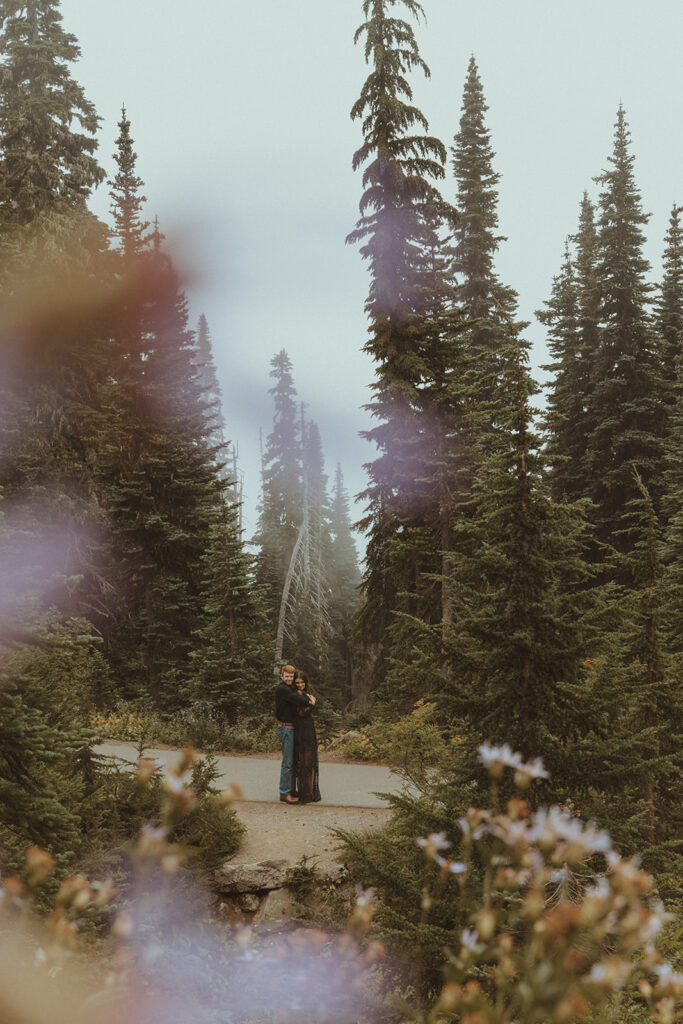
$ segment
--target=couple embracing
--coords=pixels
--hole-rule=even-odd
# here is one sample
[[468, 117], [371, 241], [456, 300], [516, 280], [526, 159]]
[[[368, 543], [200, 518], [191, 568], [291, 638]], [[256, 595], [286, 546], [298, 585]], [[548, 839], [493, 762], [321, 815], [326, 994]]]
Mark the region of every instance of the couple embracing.
[[282, 747], [282, 758], [280, 780], [280, 801], [289, 804], [316, 802], [321, 799], [318, 783], [318, 756], [316, 731], [312, 716], [316, 703], [316, 698], [310, 691], [307, 676], [290, 665], [285, 665], [281, 670], [281, 680], [276, 690], [275, 703], [275, 712], [277, 723], [277, 735]]

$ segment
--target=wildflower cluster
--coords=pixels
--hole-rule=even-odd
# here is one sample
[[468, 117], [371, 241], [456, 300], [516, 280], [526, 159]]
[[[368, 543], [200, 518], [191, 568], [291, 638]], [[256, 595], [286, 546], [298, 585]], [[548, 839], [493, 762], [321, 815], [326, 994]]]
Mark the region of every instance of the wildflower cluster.
[[[193, 778], [197, 775], [194, 751], [186, 749], [176, 769], [162, 776], [162, 768], [149, 758], [139, 759], [135, 783], [142, 789], [161, 784], [165, 796], [160, 821], [145, 823], [130, 850], [136, 880], [124, 902], [109, 882], [91, 883], [82, 874], [63, 881], [54, 911], [43, 930], [29, 914], [28, 889], [38, 890], [52, 875], [56, 863], [48, 852], [32, 847], [26, 853], [25, 879], [7, 878], [0, 892], [0, 944], [5, 970], [0, 981], [0, 1006], [7, 994], [12, 1005], [21, 1003], [21, 1021], [38, 1024], [47, 1019], [45, 1006], [56, 1006], [48, 1018], [59, 1024], [86, 1018], [94, 1024], [120, 1020], [224, 1020], [227, 1006], [233, 1019], [275, 1019], [288, 1024], [304, 1019], [347, 1024], [368, 1017], [369, 991], [386, 952], [382, 943], [366, 940], [375, 910], [373, 890], [358, 889], [345, 930], [333, 934], [317, 928], [295, 930], [264, 937], [249, 927], [232, 929], [206, 920], [195, 895], [179, 884], [178, 871], [189, 851], [178, 841], [179, 828], [190, 815], [197, 796], [182, 778], [194, 767]], [[109, 921], [104, 958], [78, 957], [78, 933], [87, 916], [104, 912]], [[242, 795], [235, 783], [219, 796], [225, 805]]]
[[[682, 1019], [683, 975], [676, 974], [660, 955], [656, 942], [668, 918], [661, 903], [654, 898], [652, 878], [633, 860], [623, 859], [613, 848], [607, 833], [572, 816], [566, 809], [557, 806], [534, 811], [519, 797], [510, 800], [504, 812], [471, 808], [460, 822], [462, 861], [454, 863], [442, 855], [450, 847], [443, 834], [418, 841], [427, 856], [439, 865], [444, 873], [457, 873], [463, 902], [470, 907], [469, 919], [448, 959], [445, 983], [429, 1018], [436, 1022], [453, 1017], [463, 1024], [506, 1024], [510, 1021], [567, 1023], [600, 1017], [609, 1005], [610, 1013], [627, 992], [647, 1006], [656, 1019], [666, 1024]], [[518, 775], [521, 789], [529, 778], [547, 777], [540, 761], [527, 764], [516, 754], [505, 747], [480, 749], [480, 756], [495, 780], [508, 767]]]
[[[112, 905], [116, 892], [111, 878], [101, 881], [90, 881], [81, 873], [64, 879], [58, 889], [54, 903], [54, 908], [46, 920], [42, 940], [33, 947], [33, 959], [35, 966], [43, 966], [52, 971], [61, 969], [69, 955], [76, 947], [79, 933], [87, 923], [98, 920]], [[40, 890], [50, 879], [56, 867], [55, 858], [47, 851], [37, 846], [31, 846], [26, 850], [23, 876], [6, 876], [0, 885], [0, 925], [11, 928], [17, 935], [20, 924], [29, 918], [32, 905], [39, 896]]]

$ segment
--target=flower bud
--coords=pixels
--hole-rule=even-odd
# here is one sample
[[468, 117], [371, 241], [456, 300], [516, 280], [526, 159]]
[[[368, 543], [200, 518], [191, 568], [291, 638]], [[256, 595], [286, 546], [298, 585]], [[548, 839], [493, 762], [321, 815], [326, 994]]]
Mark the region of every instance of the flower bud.
[[494, 935], [496, 924], [496, 914], [490, 909], [485, 909], [479, 915], [476, 922], [476, 928], [479, 935], [483, 941], [488, 942]]
[[152, 758], [146, 757], [142, 757], [138, 759], [136, 770], [136, 783], [140, 788], [144, 788], [149, 782], [158, 769], [158, 765]]
[[445, 984], [441, 992], [435, 1008], [438, 1011], [452, 1012], [462, 999], [463, 991], [461, 987], [454, 983], [450, 982]]
[[238, 800], [244, 799], [244, 794], [242, 788], [237, 783], [231, 782], [220, 792], [219, 797], [220, 802], [225, 805], [229, 805]]
[[192, 767], [196, 760], [196, 751], [191, 747], [187, 746], [183, 748], [182, 747], [180, 760], [176, 769], [177, 774], [181, 776]]
[[37, 846], [31, 846], [26, 851], [27, 882], [30, 887], [40, 886], [49, 876], [52, 872], [55, 866], [55, 859], [48, 852]]
[[544, 912], [545, 906], [545, 897], [542, 891], [535, 889], [530, 889], [523, 902], [522, 909], [523, 915], [530, 920], [534, 921]]
[[120, 911], [117, 915], [111, 928], [111, 932], [114, 937], [122, 941], [130, 938], [133, 933], [135, 925], [132, 916], [126, 911]]

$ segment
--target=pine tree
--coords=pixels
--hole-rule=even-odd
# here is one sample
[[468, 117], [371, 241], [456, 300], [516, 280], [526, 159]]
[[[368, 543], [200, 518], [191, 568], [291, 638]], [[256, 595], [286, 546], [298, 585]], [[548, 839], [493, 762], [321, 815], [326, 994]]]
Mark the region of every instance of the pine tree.
[[[164, 251], [157, 221], [149, 234], [142, 220], [143, 184], [137, 173], [129, 120], [123, 116], [115, 158], [119, 172], [112, 183], [113, 212], [123, 271], [138, 288], [114, 326], [121, 370], [111, 388], [110, 404], [116, 415], [100, 470], [117, 546], [117, 589], [121, 597], [116, 626], [106, 632], [107, 647], [122, 694], [132, 697], [150, 695], [161, 709], [170, 712], [198, 695], [196, 666], [205, 648], [208, 660], [203, 681], [223, 712], [235, 706], [228, 682], [246, 674], [247, 684], [258, 669], [245, 645], [242, 661], [236, 653], [236, 636], [248, 633], [255, 619], [246, 601], [240, 590], [248, 587], [249, 573], [241, 548], [238, 523], [220, 461], [217, 432], [222, 415], [206, 320], [199, 340], [189, 328], [187, 300], [170, 257]], [[206, 559], [209, 552], [225, 574], [227, 591], [223, 590]], [[219, 661], [219, 636], [226, 643], [223, 666]], [[215, 622], [207, 623], [206, 606], [214, 608]]]
[[95, 696], [108, 686], [107, 670], [87, 623], [77, 620], [61, 623], [45, 616], [24, 643], [9, 643], [0, 637], [0, 862], [4, 870], [18, 870], [27, 845], [38, 844], [53, 852], [64, 867], [75, 860], [87, 837], [86, 821], [98, 817], [92, 804], [101, 801], [101, 794], [90, 795], [98, 785], [89, 762], [90, 731], [86, 726]]
[[[396, 612], [434, 603], [434, 583], [427, 576], [439, 571], [440, 532], [434, 537], [435, 524], [439, 525], [439, 492], [435, 493], [432, 467], [433, 455], [434, 384], [442, 354], [443, 330], [430, 322], [444, 288], [436, 255], [443, 249], [442, 228], [450, 213], [432, 182], [444, 177], [445, 150], [440, 141], [429, 135], [425, 117], [414, 105], [407, 75], [416, 68], [429, 76], [409, 23], [388, 13], [397, 0], [364, 0], [365, 21], [356, 32], [356, 41], [365, 35], [365, 59], [373, 67], [351, 112], [352, 119], [363, 119], [364, 142], [354, 155], [354, 170], [365, 164], [359, 222], [346, 241], [362, 243], [360, 251], [370, 268], [371, 284], [366, 308], [370, 321], [370, 337], [364, 348], [376, 362], [376, 377], [369, 409], [378, 424], [363, 435], [380, 449], [377, 459], [368, 465], [367, 513], [360, 525], [369, 532], [359, 631], [364, 647], [378, 646], [374, 677], [381, 680], [388, 666], [387, 630]], [[411, 15], [418, 18], [424, 13], [416, 0], [400, 0]], [[433, 524], [425, 533], [426, 520]]]
[[634, 496], [632, 468], [635, 464], [657, 510], [660, 506], [663, 486], [663, 440], [666, 418], [661, 397], [661, 368], [657, 343], [648, 312], [651, 288], [646, 279], [649, 267], [642, 251], [644, 243], [643, 225], [647, 222], [633, 175], [634, 159], [629, 150], [630, 135], [622, 106], [617, 115], [614, 149], [610, 161], [611, 167], [597, 179], [604, 188], [600, 196], [596, 266], [600, 305], [600, 348], [596, 358], [594, 384], [588, 413], [594, 425], [589, 439], [586, 465], [591, 482], [591, 497], [596, 506], [595, 519], [597, 540], [614, 544], [621, 550], [629, 550], [628, 536], [620, 531], [627, 502]]
[[267, 620], [254, 579], [253, 566], [242, 545], [238, 520], [238, 506], [226, 505], [223, 510], [222, 519], [213, 526], [209, 546], [203, 559], [205, 605], [198, 635], [203, 644], [195, 649], [196, 679], [192, 695], [209, 703], [231, 721], [251, 719], [265, 711], [271, 712], [272, 696], [272, 647]]
[[147, 197], [141, 192], [144, 184], [136, 172], [137, 155], [134, 150], [130, 131], [131, 125], [124, 105], [121, 112], [121, 119], [118, 123], [119, 133], [116, 141], [117, 149], [114, 155], [118, 170], [110, 183], [111, 207], [115, 228], [114, 233], [119, 242], [125, 260], [140, 256], [147, 249], [149, 238], [148, 231], [150, 223], [143, 219], [142, 209]]
[[600, 297], [597, 272], [597, 235], [595, 223], [595, 210], [585, 192], [581, 204], [578, 230], [574, 237], [575, 249], [574, 269], [577, 293], [579, 344], [574, 376], [574, 386], [577, 396], [576, 419], [573, 425], [574, 439], [573, 457], [579, 460], [577, 464], [583, 481], [576, 476], [573, 481], [564, 480], [573, 489], [567, 492], [569, 499], [574, 500], [588, 496], [587, 482], [590, 476], [586, 461], [590, 435], [594, 426], [591, 411], [593, 407], [592, 397], [596, 374], [596, 363], [600, 347]]
[[670, 415], [670, 429], [666, 450], [667, 454], [665, 480], [666, 486], [665, 509], [667, 521], [664, 536], [663, 560], [667, 569], [663, 584], [666, 596], [663, 615], [667, 646], [679, 659], [683, 658], [683, 621], [680, 610], [683, 606], [683, 358], [679, 358], [676, 364], [677, 377], [674, 383], [674, 403]]
[[210, 430], [202, 397], [202, 386], [195, 360], [195, 338], [188, 325], [188, 305], [170, 258], [162, 251], [158, 234], [151, 256], [157, 288], [151, 297], [148, 319], [150, 347], [144, 366], [143, 442], [137, 469], [142, 487], [138, 493], [145, 505], [144, 514], [137, 519], [138, 542], [144, 554], [143, 664], [149, 690], [160, 706], [170, 711], [185, 701], [192, 688], [195, 635], [201, 624], [204, 602], [202, 560], [222, 514], [224, 482], [220, 479], [209, 439]]
[[585, 391], [577, 385], [585, 369], [582, 363], [577, 286], [569, 247], [567, 242], [562, 272], [554, 278], [552, 293], [545, 310], [537, 312], [538, 319], [548, 327], [548, 347], [555, 361], [543, 367], [554, 374], [548, 401], [545, 422], [548, 435], [547, 456], [550, 464], [553, 494], [559, 500], [573, 500], [585, 493], [586, 483], [583, 470], [583, 460], [585, 452], [585, 438], [582, 434], [585, 410]]
[[683, 231], [680, 220], [683, 207], [674, 205], [671, 212], [668, 230], [665, 239], [665, 248], [663, 258], [663, 273], [659, 298], [656, 305], [656, 318], [662, 345], [661, 357], [664, 379], [669, 395], [669, 403], [673, 403], [675, 397], [673, 393], [677, 376], [677, 364], [683, 357]]
[[38, 548], [58, 520], [72, 536], [65, 550], [61, 585], [55, 581], [48, 598], [65, 614], [104, 618], [108, 615], [105, 579], [111, 555], [105, 518], [92, 487], [92, 466], [97, 457], [97, 438], [106, 435], [107, 412], [99, 403], [100, 384], [113, 369], [101, 308], [106, 290], [105, 229], [87, 210], [86, 199], [103, 174], [95, 159], [97, 116], [68, 69], [79, 53], [74, 37], [63, 32], [57, 4], [51, 0], [32, 0], [26, 4], [6, 3], [0, 8], [0, 82], [0, 179], [3, 183], [0, 230], [3, 260], [0, 282], [8, 322], [19, 326], [1, 341], [12, 349], [13, 374], [3, 382], [14, 421], [2, 439], [5, 452], [0, 481], [16, 509], [22, 505], [25, 529], [33, 531]]
[[498, 231], [498, 184], [501, 176], [493, 169], [494, 154], [485, 118], [487, 107], [476, 61], [473, 55], [470, 59], [464, 88], [460, 124], [451, 149], [454, 173], [457, 181], [457, 221], [454, 270], [458, 284], [456, 292], [458, 300], [466, 307], [471, 326], [468, 331], [468, 351], [470, 359], [470, 376], [474, 377], [472, 390], [476, 390], [476, 410], [484, 429], [490, 416], [500, 362], [501, 332], [505, 333], [511, 317], [515, 315], [516, 293], [500, 282], [495, 271], [494, 261], [501, 242], [506, 240]]
[[582, 549], [583, 516], [579, 506], [555, 504], [549, 497], [538, 440], [533, 431], [530, 400], [538, 389], [529, 375], [527, 350], [511, 330], [511, 339], [501, 353], [501, 371], [495, 403], [498, 413], [498, 431], [472, 490], [473, 513], [461, 522], [456, 615], [451, 634], [452, 680], [445, 694], [454, 717], [468, 720], [470, 740], [474, 746], [481, 742], [508, 743], [527, 757], [541, 755], [557, 785], [567, 784], [566, 749], [583, 725], [579, 704], [574, 696], [585, 643], [582, 624], [583, 598], [572, 591], [585, 577]]
[[219, 456], [226, 457], [225, 446], [225, 421], [222, 408], [222, 391], [218, 380], [214, 358], [211, 336], [206, 316], [201, 314], [198, 323], [196, 334], [196, 350], [195, 363], [197, 367], [202, 393], [202, 399], [206, 409], [207, 420], [210, 427], [210, 437], [220, 451]]
[[273, 429], [267, 438], [263, 467], [263, 486], [261, 510], [254, 542], [259, 546], [257, 561], [257, 582], [263, 591], [273, 635], [276, 629], [284, 585], [302, 516], [302, 495], [301, 444], [291, 360], [283, 349], [271, 361], [272, 369], [270, 375], [276, 382], [269, 392], [274, 398], [274, 416]]
[[[625, 850], [645, 854], [649, 867], [671, 867], [680, 830], [681, 785], [681, 731], [683, 727], [683, 709], [678, 682], [680, 665], [667, 649], [665, 623], [674, 610], [660, 558], [660, 530], [654, 506], [638, 472], [633, 473], [636, 497], [629, 502], [623, 521], [632, 543], [629, 554], [617, 558], [629, 564], [621, 574], [630, 585], [611, 591], [605, 608], [606, 616], [595, 661], [591, 661], [593, 679], [585, 694], [591, 704], [588, 729], [575, 752], [585, 771], [575, 785], [576, 799], [586, 816], [596, 816], [605, 823]], [[674, 611], [679, 618], [680, 605]]]
[[[103, 232], [85, 206], [91, 191], [105, 176], [95, 157], [98, 118], [94, 108], [70, 73], [69, 66], [81, 56], [75, 37], [63, 30], [58, 0], [5, 0], [0, 9], [0, 98], [0, 180], [4, 183], [0, 206], [0, 221], [6, 246], [11, 236], [14, 246], [28, 244], [27, 230], [42, 251], [86, 250], [97, 236], [101, 247]], [[23, 242], [15, 236], [21, 230]]]

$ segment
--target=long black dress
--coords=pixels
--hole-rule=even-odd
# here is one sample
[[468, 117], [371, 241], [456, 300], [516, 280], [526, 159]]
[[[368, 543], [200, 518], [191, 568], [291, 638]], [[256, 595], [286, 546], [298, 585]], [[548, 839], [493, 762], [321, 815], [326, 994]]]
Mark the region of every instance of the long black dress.
[[317, 737], [312, 714], [313, 708], [310, 706], [305, 708], [298, 708], [295, 719], [294, 736], [294, 795], [298, 796], [301, 803], [316, 802], [322, 800], [319, 788], [319, 770]]

